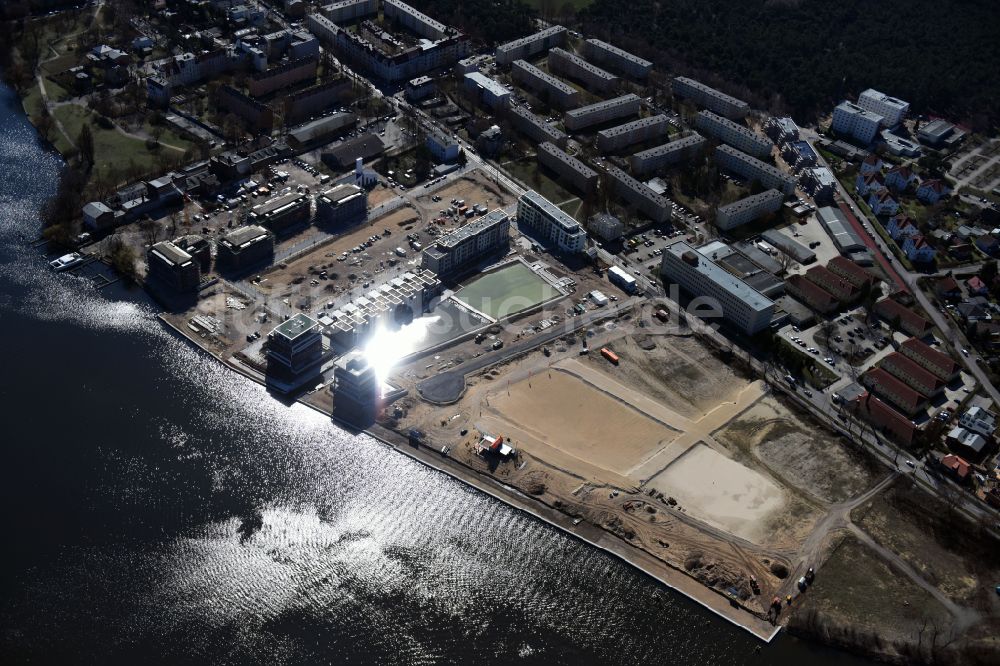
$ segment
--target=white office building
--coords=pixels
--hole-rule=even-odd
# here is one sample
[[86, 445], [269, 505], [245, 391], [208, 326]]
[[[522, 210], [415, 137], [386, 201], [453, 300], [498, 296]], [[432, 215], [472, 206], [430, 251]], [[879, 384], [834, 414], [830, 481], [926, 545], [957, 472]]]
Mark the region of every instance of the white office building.
[[758, 135], [746, 126], [735, 122], [707, 110], [698, 112], [695, 123], [697, 128], [707, 134], [739, 150], [759, 158], [764, 158], [770, 155], [773, 144], [768, 138]]
[[773, 188], [759, 194], [749, 196], [732, 203], [718, 207], [716, 215], [716, 226], [721, 230], [729, 230], [753, 221], [765, 215], [776, 212], [780, 209], [786, 195]]
[[794, 193], [796, 185], [795, 179], [774, 166], [760, 160], [727, 145], [716, 146], [714, 158], [718, 167], [741, 176], [748, 181], [757, 180], [766, 188], [776, 189], [787, 195]]
[[562, 46], [566, 43], [567, 31], [564, 26], [554, 25], [539, 32], [504, 44], [497, 47], [495, 56], [496, 64], [503, 66], [509, 65], [516, 60], [529, 58], [537, 54], [542, 53], [555, 46]]
[[527, 228], [532, 230], [545, 240], [555, 245], [560, 251], [568, 253], [578, 253], [585, 250], [587, 237], [586, 232], [576, 220], [550, 201], [533, 190], [529, 190], [518, 199], [517, 214], [518, 225], [522, 231]]
[[628, 146], [662, 136], [668, 133], [669, 123], [665, 115], [653, 115], [610, 128], [598, 132], [596, 144], [599, 150], [603, 152], [610, 152], [620, 150]]
[[866, 145], [872, 143], [876, 136], [883, 121], [882, 116], [867, 110], [858, 105], [848, 101], [842, 101], [834, 110], [831, 127], [835, 133], [852, 137]]
[[973, 406], [959, 416], [959, 424], [963, 427], [987, 437], [991, 437], [996, 428], [996, 416], [979, 406]]
[[711, 305], [718, 307], [726, 320], [745, 333], [752, 335], [768, 327], [773, 317], [775, 306], [774, 302], [714, 262], [684, 241], [680, 241], [665, 247], [661, 264], [661, 274], [668, 280], [678, 285], [692, 296], [713, 299]]
[[675, 77], [673, 80], [672, 89], [675, 95], [688, 99], [720, 115], [730, 119], [741, 119], [746, 116], [749, 111], [749, 105], [745, 102], [708, 86], [698, 81], [685, 77]]
[[633, 175], [639, 176], [679, 162], [685, 159], [689, 159], [698, 153], [704, 146], [706, 142], [705, 138], [695, 132], [688, 136], [633, 154], [630, 158], [630, 164]]
[[909, 103], [872, 89], [867, 89], [859, 96], [857, 105], [870, 112], [882, 117], [882, 125], [889, 128], [894, 127], [903, 121], [909, 110]]
[[641, 105], [639, 97], [632, 93], [574, 109], [565, 113], [563, 118], [565, 127], [572, 132], [594, 125], [638, 114]]

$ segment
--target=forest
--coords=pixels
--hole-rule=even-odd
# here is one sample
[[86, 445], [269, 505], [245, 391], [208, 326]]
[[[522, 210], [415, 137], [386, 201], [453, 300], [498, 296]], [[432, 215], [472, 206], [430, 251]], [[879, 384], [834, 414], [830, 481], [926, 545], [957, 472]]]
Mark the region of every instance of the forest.
[[831, 108], [837, 101], [871, 87], [909, 101], [914, 113], [945, 115], [963, 121], [979, 132], [993, 128], [1000, 112], [1000, 14], [995, 0], [886, 0], [879, 2], [862, 0], [630, 0], [623, 16], [623, 0], [596, 0], [577, 14], [583, 30], [651, 59], [672, 73], [694, 75], [775, 112], [787, 111], [804, 121]]

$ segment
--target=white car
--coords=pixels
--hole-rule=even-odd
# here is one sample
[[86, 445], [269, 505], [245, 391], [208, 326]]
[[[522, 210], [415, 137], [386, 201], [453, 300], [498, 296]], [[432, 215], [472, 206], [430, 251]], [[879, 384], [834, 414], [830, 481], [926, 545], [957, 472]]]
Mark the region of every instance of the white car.
[[78, 253], [74, 252], [69, 254], [64, 255], [50, 262], [50, 267], [57, 272], [61, 272], [72, 268], [82, 263], [85, 259]]

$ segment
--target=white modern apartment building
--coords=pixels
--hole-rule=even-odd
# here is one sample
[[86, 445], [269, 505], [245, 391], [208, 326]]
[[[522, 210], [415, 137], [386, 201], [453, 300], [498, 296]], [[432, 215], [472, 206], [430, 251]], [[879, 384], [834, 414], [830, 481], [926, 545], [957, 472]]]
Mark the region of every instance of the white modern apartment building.
[[555, 46], [562, 46], [566, 43], [567, 31], [564, 26], [554, 25], [539, 32], [504, 44], [497, 47], [495, 55], [496, 64], [504, 66], [509, 65], [515, 60], [529, 58], [535, 55], [546, 51]]
[[973, 406], [959, 416], [959, 424], [963, 427], [987, 437], [991, 437], [996, 428], [996, 416], [988, 411], [978, 406]]
[[831, 127], [834, 132], [843, 135], [848, 135], [866, 144], [870, 144], [875, 138], [883, 121], [883, 117], [865, 109], [858, 105], [845, 100], [838, 105], [834, 110]]
[[592, 64], [580, 57], [559, 47], [555, 47], [549, 50], [547, 61], [550, 71], [581, 83], [590, 91], [604, 93], [613, 91], [619, 85], [619, 78], [615, 75]]
[[752, 335], [768, 327], [773, 317], [775, 306], [774, 302], [714, 262], [684, 241], [680, 241], [667, 246], [664, 250], [661, 266], [661, 275], [678, 285], [692, 296], [712, 299], [724, 318], [746, 334]]
[[794, 178], [773, 166], [727, 145], [716, 146], [714, 158], [718, 167], [735, 173], [748, 180], [757, 180], [766, 188], [774, 188], [789, 196], [795, 191], [796, 182]]
[[705, 138], [695, 132], [688, 136], [633, 154], [630, 158], [630, 164], [633, 175], [641, 175], [652, 172], [662, 167], [677, 163], [684, 159], [688, 159], [702, 149], [706, 142]]
[[515, 60], [512, 65], [511, 75], [514, 80], [523, 86], [533, 91], [552, 105], [561, 109], [569, 109], [579, 106], [581, 97], [580, 91], [558, 78], [547, 73], [524, 60]]
[[746, 116], [749, 111], [749, 105], [745, 102], [708, 86], [696, 80], [685, 77], [674, 77], [672, 87], [674, 94], [690, 100], [720, 115], [730, 119], [740, 119]]
[[422, 254], [422, 267], [434, 273], [443, 280], [457, 276], [473, 267], [475, 263], [487, 256], [504, 250], [508, 247], [510, 222], [503, 210], [497, 209], [454, 231], [435, 240], [433, 245], [426, 248]]
[[541, 164], [557, 173], [561, 178], [567, 180], [575, 189], [587, 193], [597, 188], [598, 174], [579, 159], [569, 154], [550, 142], [546, 142], [539, 145], [538, 150], [538, 160]]
[[771, 140], [780, 145], [788, 142], [797, 141], [799, 138], [799, 129], [797, 125], [791, 117], [771, 117], [764, 123], [764, 129], [765, 133]]
[[515, 128], [536, 142], [551, 142], [560, 146], [565, 146], [567, 141], [567, 135], [541, 117], [529, 111], [522, 106], [511, 107], [508, 119]]
[[517, 212], [517, 219], [519, 227], [522, 231], [526, 228], [531, 229], [564, 253], [578, 253], [585, 250], [587, 235], [582, 226], [572, 217], [557, 206], [533, 190], [529, 190], [518, 199]]
[[439, 40], [444, 38], [448, 31], [447, 27], [442, 23], [433, 19], [411, 6], [398, 0], [382, 0], [383, 12], [386, 18], [399, 23], [413, 32], [429, 40]]
[[320, 8], [320, 13], [331, 21], [336, 24], [348, 22], [370, 15], [377, 14], [378, 8], [378, 0], [341, 0], [327, 5]]
[[657, 193], [649, 187], [615, 166], [608, 166], [607, 174], [615, 184], [615, 192], [628, 203], [655, 222], [670, 221], [672, 208], [671, 201], [666, 197]]
[[564, 125], [570, 131], [576, 131], [594, 125], [634, 115], [640, 111], [640, 98], [632, 93], [568, 111], [564, 115]]
[[749, 196], [732, 203], [719, 207], [716, 214], [716, 226], [721, 230], [729, 230], [748, 223], [768, 214], [773, 213], [779, 210], [785, 198], [783, 193], [773, 188], [759, 194]]
[[645, 79], [649, 74], [653, 66], [651, 62], [612, 45], [597, 39], [588, 39], [584, 44], [584, 55], [589, 59], [624, 75], [637, 79]]
[[882, 123], [884, 127], [893, 127], [902, 122], [909, 110], [909, 103], [872, 89], [867, 89], [859, 96], [857, 105], [866, 110], [882, 117]]
[[767, 157], [771, 152], [774, 144], [768, 138], [760, 136], [746, 126], [723, 117], [707, 110], [702, 110], [697, 115], [695, 125], [705, 133], [739, 150], [759, 158]]
[[596, 144], [598, 149], [603, 152], [617, 151], [628, 146], [662, 136], [668, 133], [669, 123], [665, 115], [653, 115], [610, 128], [598, 132]]

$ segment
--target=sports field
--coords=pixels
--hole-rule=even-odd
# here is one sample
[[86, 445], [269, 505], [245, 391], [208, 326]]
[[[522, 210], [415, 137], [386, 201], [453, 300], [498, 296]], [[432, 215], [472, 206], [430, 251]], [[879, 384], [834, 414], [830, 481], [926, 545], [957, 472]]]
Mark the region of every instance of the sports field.
[[520, 262], [516, 262], [475, 279], [457, 291], [454, 297], [462, 302], [494, 319], [499, 320], [527, 309], [546, 301], [558, 295], [556, 289], [532, 272], [527, 266]]

